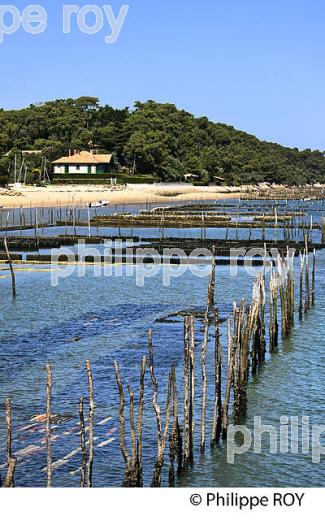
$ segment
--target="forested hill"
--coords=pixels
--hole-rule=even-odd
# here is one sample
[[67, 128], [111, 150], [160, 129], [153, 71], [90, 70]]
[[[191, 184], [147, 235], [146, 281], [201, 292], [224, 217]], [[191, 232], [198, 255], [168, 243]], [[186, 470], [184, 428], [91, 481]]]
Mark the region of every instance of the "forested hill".
[[[0, 110], [0, 157], [9, 151], [33, 149], [42, 151], [49, 161], [67, 153], [69, 149], [89, 149], [91, 143], [104, 151], [114, 151], [117, 165], [131, 167], [135, 164], [137, 172], [154, 174], [157, 179], [169, 181], [182, 180], [187, 172], [197, 176], [198, 181], [207, 182], [213, 180], [214, 176], [223, 176], [228, 184], [255, 183], [263, 181], [281, 183], [296, 184], [315, 182], [325, 182], [325, 158], [322, 152], [309, 150], [301, 151], [262, 141], [253, 136], [221, 123], [214, 123], [205, 117], [196, 118], [188, 112], [177, 109], [173, 104], [161, 104], [151, 101], [144, 103], [137, 102], [133, 110], [127, 109], [115, 109], [109, 106], [100, 106], [97, 98], [84, 97], [77, 99], [58, 100], [30, 106], [26, 109], [10, 111]], [[5, 159], [0, 159], [3, 174]], [[36, 155], [34, 161], [41, 161]]]

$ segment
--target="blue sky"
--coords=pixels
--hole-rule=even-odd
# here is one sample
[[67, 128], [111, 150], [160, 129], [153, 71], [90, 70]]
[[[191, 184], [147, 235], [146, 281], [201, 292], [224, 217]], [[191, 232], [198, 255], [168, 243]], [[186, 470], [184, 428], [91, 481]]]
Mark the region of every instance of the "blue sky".
[[[104, 44], [104, 36], [110, 33], [108, 21], [100, 33], [90, 36], [79, 31], [73, 20], [71, 35], [62, 35], [62, 6], [69, 1], [37, 0], [48, 11], [48, 28], [42, 35], [33, 36], [21, 30], [10, 36], [5, 36], [4, 43], [0, 45], [0, 107], [16, 108], [51, 99], [91, 95], [99, 97], [102, 103], [120, 107], [132, 106], [135, 100], [153, 99], [163, 102], [171, 102], [197, 115], [207, 115], [210, 119], [227, 123], [265, 139], [296, 147], [325, 149], [325, 66], [325, 2], [321, 0], [149, 0], [96, 1], [98, 6], [111, 4], [116, 15], [122, 3], [128, 4], [130, 8], [117, 42], [112, 45]], [[14, 0], [6, 2], [16, 5], [21, 10], [32, 2]], [[74, 1], [81, 7], [90, 2]]]

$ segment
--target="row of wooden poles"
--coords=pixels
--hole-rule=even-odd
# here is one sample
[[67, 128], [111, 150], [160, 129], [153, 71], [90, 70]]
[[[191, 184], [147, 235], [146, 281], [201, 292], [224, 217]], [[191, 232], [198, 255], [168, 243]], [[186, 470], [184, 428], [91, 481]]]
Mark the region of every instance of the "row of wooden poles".
[[[193, 315], [184, 318], [183, 421], [182, 425], [179, 416], [180, 404], [175, 365], [170, 368], [164, 414], [159, 403], [159, 384], [155, 368], [152, 329], [148, 333], [148, 359], [144, 355], [140, 368], [138, 405], [136, 414], [134, 392], [131, 386], [127, 386], [128, 398], [126, 397], [118, 363], [115, 361], [115, 373], [119, 396], [120, 449], [125, 463], [125, 474], [123, 485], [127, 487], [143, 487], [143, 421], [145, 402], [145, 374], [148, 366], [152, 385], [152, 404], [155, 416], [157, 435], [157, 452], [151, 485], [158, 488], [161, 484], [167, 446], [169, 447], [169, 485], [174, 485], [176, 476], [190, 469], [194, 461], [195, 432], [195, 417], [194, 408], [196, 388], [195, 355], [195, 323]], [[208, 436], [207, 431], [207, 382], [207, 352], [209, 341], [210, 327], [214, 328], [214, 392], [210, 438], [211, 448], [217, 445], [226, 438], [230, 411], [232, 405], [235, 422], [244, 420], [247, 412], [247, 392], [250, 374], [255, 374], [264, 363], [267, 350], [266, 331], [266, 278], [265, 273], [254, 280], [252, 304], [245, 305], [244, 300], [233, 305], [233, 314], [227, 319], [227, 357], [226, 378], [223, 382], [223, 347], [221, 341], [219, 311], [214, 305], [216, 267], [214, 258], [209, 281], [207, 303], [204, 318], [204, 330], [201, 351], [201, 389], [200, 452], [205, 453]], [[293, 255], [288, 254], [285, 259], [278, 258], [278, 271], [270, 274], [269, 315], [269, 352], [275, 352], [279, 344], [279, 330], [278, 303], [280, 299], [282, 339], [287, 339], [294, 324], [295, 308], [295, 284]], [[93, 377], [90, 362], [86, 361], [89, 395], [88, 428], [85, 428], [84, 399], [80, 398], [79, 407], [81, 466], [80, 487], [93, 487], [94, 441], [94, 424], [95, 410]], [[315, 287], [316, 255], [314, 250], [311, 275], [309, 265], [308, 241], [306, 237], [306, 251], [301, 256], [299, 310], [300, 320], [315, 303]], [[53, 484], [51, 431], [52, 421], [52, 367], [47, 365], [46, 422], [47, 484], [50, 488]], [[12, 451], [12, 437], [11, 400], [6, 399], [6, 450], [7, 472], [3, 487], [14, 487], [14, 475], [17, 462]], [[127, 421], [125, 409], [128, 403], [129, 411], [128, 431], [131, 439], [127, 439]], [[85, 437], [88, 430], [88, 441]]]
[[[200, 430], [200, 452], [205, 453], [207, 440], [207, 352], [210, 325], [214, 324], [214, 359], [215, 365], [213, 410], [211, 410], [212, 424], [210, 439], [211, 448], [218, 445], [227, 435], [231, 405], [233, 405], [234, 421], [238, 422], [245, 419], [247, 412], [247, 392], [250, 374], [255, 374], [264, 363], [267, 350], [266, 331], [266, 299], [265, 274], [255, 280], [253, 288], [253, 301], [251, 305], [245, 305], [244, 301], [233, 306], [233, 316], [228, 316], [228, 356], [225, 385], [223, 382], [223, 359], [218, 308], [214, 308], [215, 266], [214, 262], [209, 283], [201, 356], [201, 390], [202, 394]], [[194, 411], [196, 380], [194, 361], [195, 340], [193, 316], [187, 316], [184, 321], [184, 340], [183, 423], [181, 427], [175, 365], [171, 367], [168, 380], [167, 395], [165, 402], [164, 421], [158, 399], [158, 381], [155, 373], [152, 332], [148, 332], [149, 368], [153, 390], [152, 404], [156, 418], [157, 436], [157, 456], [151, 483], [152, 487], [160, 487], [167, 444], [169, 445], [169, 485], [174, 485], [176, 474], [180, 475], [192, 466], [194, 459], [195, 416]], [[144, 382], [147, 360], [143, 357], [140, 372], [140, 387], [137, 425], [135, 421], [134, 394], [132, 388], [128, 386], [129, 402], [129, 422], [131, 442], [126, 442], [126, 399], [118, 364], [115, 362], [115, 371], [120, 397], [120, 446], [125, 462], [125, 476], [123, 485], [127, 487], [143, 486], [142, 435], [144, 400]], [[293, 255], [288, 254], [285, 260], [278, 258], [278, 273], [271, 272], [270, 280], [269, 317], [269, 352], [276, 352], [279, 343], [278, 302], [280, 298], [282, 331], [282, 340], [287, 339], [294, 324], [295, 306], [295, 285]], [[312, 290], [310, 295], [308, 252], [308, 246], [306, 237], [306, 252], [302, 256], [300, 280], [300, 300], [305, 291], [305, 302], [303, 307], [305, 314], [315, 303], [315, 284], [316, 254], [313, 255]], [[131, 453], [128, 452], [127, 445], [131, 445]]]
[[[80, 487], [92, 487], [93, 483], [94, 442], [95, 441], [94, 432], [95, 410], [94, 389], [93, 378], [90, 361], [86, 360], [86, 365], [89, 393], [88, 399], [89, 405], [88, 417], [89, 425], [87, 429], [85, 425], [84, 398], [80, 398], [79, 405], [80, 445], [81, 450]], [[47, 483], [47, 487], [52, 487], [53, 481], [52, 456], [52, 392], [53, 382], [52, 369], [51, 365], [47, 365], [46, 370], [47, 375], [46, 396], [46, 422], [45, 431], [46, 451], [47, 467], [46, 465]], [[12, 444], [12, 411], [11, 400], [7, 398], [5, 407], [6, 425], [6, 456], [7, 470], [5, 479], [3, 483], [3, 487], [14, 487], [14, 476], [17, 460], [13, 453]], [[88, 430], [88, 441], [86, 434]]]
[[322, 201], [324, 200], [324, 189], [317, 186], [308, 186], [304, 187], [297, 187], [273, 188], [267, 191], [255, 191], [252, 193], [248, 193], [241, 194], [241, 201], [250, 200], [273, 200], [271, 201], [279, 200], [283, 200], [287, 202], [294, 199], [299, 207], [299, 201], [305, 202], [306, 197], [311, 197], [313, 200]]
[[[54, 207], [44, 208], [46, 207], [34, 208], [31, 205], [28, 209], [21, 206], [17, 209], [0, 211], [0, 231], [6, 232], [12, 229], [20, 230], [22, 231], [27, 228], [34, 228], [35, 236], [39, 236], [39, 230], [41, 229], [44, 236], [44, 228], [55, 226], [60, 223], [67, 227], [72, 225], [74, 229], [74, 235], [76, 225], [81, 223], [84, 225], [83, 215], [86, 209], [81, 200], [79, 204], [76, 203], [72, 205], [62, 206], [58, 204]], [[89, 227], [90, 221], [90, 212], [88, 207], [87, 212], [87, 224]], [[97, 217], [97, 212], [95, 207], [92, 211], [95, 218]], [[116, 211], [118, 211], [118, 205], [115, 204]]]
[[[285, 219], [281, 222], [279, 218], [275, 217], [275, 222], [271, 224], [265, 218], [265, 213], [260, 222], [242, 222], [236, 221], [236, 224], [227, 222], [223, 225], [226, 229], [225, 240], [228, 240], [231, 233], [231, 228], [235, 229], [235, 240], [239, 241], [239, 229], [243, 228], [248, 229], [248, 240], [252, 240], [252, 234], [254, 230], [261, 229], [261, 239], [264, 243], [266, 240], [266, 230], [269, 229], [269, 230], [273, 229], [273, 241], [276, 243], [281, 240], [281, 233], [285, 242], [298, 242], [305, 239], [303, 238], [307, 235], [308, 243], [313, 243], [314, 231], [321, 230], [321, 242], [325, 243], [325, 221], [320, 225], [315, 224], [312, 217], [310, 217], [310, 221], [302, 217], [298, 221], [294, 214], [290, 220]], [[206, 234], [201, 229], [201, 236]]]
[[51, 226], [55, 225], [57, 221], [67, 221], [74, 215], [76, 221], [80, 221], [82, 213], [82, 202], [79, 206], [75, 204], [62, 207], [58, 203], [56, 207], [44, 208], [46, 207], [34, 208], [31, 205], [28, 209], [21, 206], [17, 209], [5, 210], [0, 211], [0, 231], [4, 231], [8, 228], [13, 228], [22, 229], [27, 226], [36, 228], [41, 227]]

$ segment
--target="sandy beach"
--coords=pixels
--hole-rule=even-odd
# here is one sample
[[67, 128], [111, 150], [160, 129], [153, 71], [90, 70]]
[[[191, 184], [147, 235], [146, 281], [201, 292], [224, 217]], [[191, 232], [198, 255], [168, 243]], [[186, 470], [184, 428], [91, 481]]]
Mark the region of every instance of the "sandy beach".
[[114, 204], [133, 203], [158, 203], [165, 202], [197, 200], [210, 200], [234, 197], [238, 196], [245, 191], [253, 191], [253, 187], [198, 187], [188, 184], [156, 184], [152, 185], [146, 184], [134, 184], [122, 189], [104, 185], [51, 185], [47, 187], [41, 187], [23, 186], [18, 189], [14, 188], [10, 189], [0, 189], [0, 205], [4, 208], [50, 207], [76, 205], [84, 205], [101, 200], [106, 200]]

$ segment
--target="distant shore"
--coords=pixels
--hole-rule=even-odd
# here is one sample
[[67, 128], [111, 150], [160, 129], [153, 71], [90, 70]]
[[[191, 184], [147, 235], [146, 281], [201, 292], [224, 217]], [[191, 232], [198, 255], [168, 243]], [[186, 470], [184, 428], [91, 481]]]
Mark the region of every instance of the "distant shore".
[[243, 194], [253, 194], [257, 192], [269, 191], [273, 188], [266, 184], [261, 184], [257, 186], [248, 185], [237, 187], [220, 187], [214, 186], [200, 187], [182, 183], [167, 183], [165, 184], [136, 184], [115, 188], [105, 185], [52, 185], [45, 187], [22, 186], [18, 189], [0, 189], [0, 205], [4, 208], [52, 207], [65, 206], [82, 206], [102, 200], [106, 200], [113, 204], [152, 203], [184, 202], [192, 200], [200, 201], [230, 198], [238, 198]]

